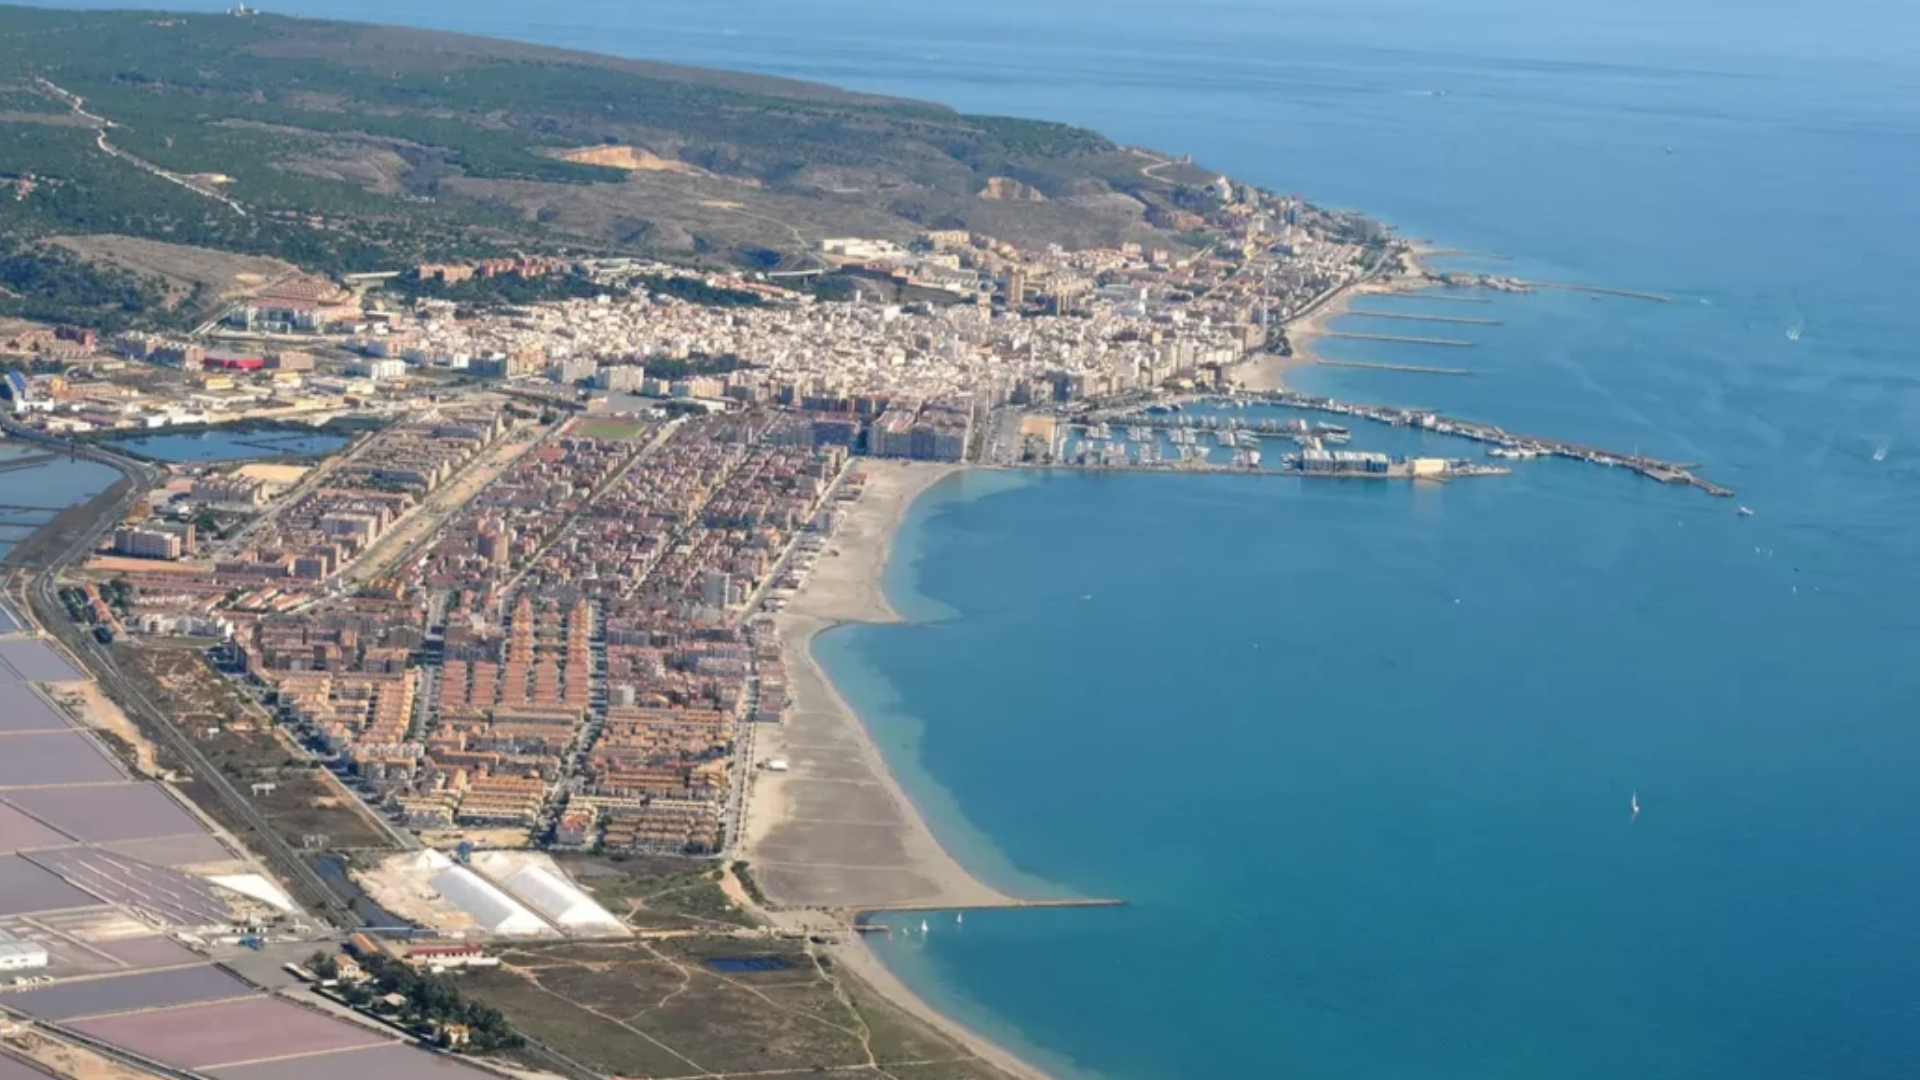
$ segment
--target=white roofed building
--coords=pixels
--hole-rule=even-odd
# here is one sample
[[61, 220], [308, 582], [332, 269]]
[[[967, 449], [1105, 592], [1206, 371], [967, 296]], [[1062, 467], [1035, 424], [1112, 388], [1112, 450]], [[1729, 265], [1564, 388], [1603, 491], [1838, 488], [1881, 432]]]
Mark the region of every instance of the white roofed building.
[[591, 936], [627, 936], [629, 932], [621, 921], [570, 880], [544, 856], [521, 852], [485, 852], [476, 856], [475, 865], [515, 897], [568, 934]]
[[443, 898], [473, 918], [479, 929], [496, 936], [544, 936], [553, 934], [553, 929], [536, 914], [465, 866], [452, 865], [434, 875], [430, 884]]

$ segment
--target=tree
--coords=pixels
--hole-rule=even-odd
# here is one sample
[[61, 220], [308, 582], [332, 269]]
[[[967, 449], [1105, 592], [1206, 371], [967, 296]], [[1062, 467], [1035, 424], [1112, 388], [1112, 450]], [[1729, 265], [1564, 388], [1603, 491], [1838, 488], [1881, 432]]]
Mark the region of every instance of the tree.
[[336, 958], [332, 955], [323, 951], [316, 951], [309, 959], [307, 966], [320, 980], [328, 980], [337, 979], [339, 975], [339, 966]]

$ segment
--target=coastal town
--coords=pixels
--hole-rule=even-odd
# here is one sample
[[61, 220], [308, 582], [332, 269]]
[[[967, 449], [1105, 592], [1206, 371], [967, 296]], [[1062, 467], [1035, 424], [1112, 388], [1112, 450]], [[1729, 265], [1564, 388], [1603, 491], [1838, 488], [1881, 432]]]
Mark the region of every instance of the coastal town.
[[[735, 846], [750, 771], [783, 763], [741, 759], [754, 727], [786, 718], [789, 662], [770, 623], [824, 553], [875, 460], [1423, 479], [1505, 474], [1502, 464], [1348, 451], [1346, 426], [1179, 411], [1257, 402], [1480, 439], [1500, 458], [1559, 452], [1672, 479], [1678, 468], [1407, 410], [1347, 405], [1285, 391], [1266, 369], [1295, 353], [1286, 328], [1359, 287], [1428, 285], [1409, 245], [1358, 219], [1219, 179], [1207, 186], [1210, 212], [1186, 224], [1209, 241], [1200, 250], [1027, 248], [958, 231], [928, 233], [912, 244], [833, 238], [819, 247], [846, 299], [829, 300], [765, 274], [699, 273], [623, 260], [523, 259], [428, 265], [348, 283], [295, 274], [238, 301], [195, 337], [131, 333], [108, 339], [69, 326], [18, 334], [3, 347], [28, 361], [6, 377], [11, 428], [21, 439], [139, 452], [127, 437], [173, 432], [343, 432], [336, 450], [293, 463], [172, 464], [66, 583], [70, 609], [100, 640], [164, 635], [212, 640], [215, 663], [387, 822], [436, 843], [717, 854]], [[492, 304], [399, 292], [395, 277], [422, 289], [567, 284], [568, 298]], [[1275, 439], [1300, 448], [1263, 466], [1262, 448]]]
[[[593, 283], [593, 296], [482, 307], [296, 276], [245, 299], [196, 339], [133, 333], [109, 340], [63, 327], [8, 343], [33, 364], [8, 380], [13, 426], [23, 438], [127, 446], [113, 435], [357, 426], [338, 452], [301, 464], [176, 465], [73, 575], [72, 606], [100, 638], [181, 635], [216, 640], [215, 662], [392, 825], [445, 844], [704, 853], [727, 851], [737, 832], [749, 729], [787, 716], [787, 660], [769, 623], [833, 539], [837, 517], [860, 498], [868, 459], [980, 460], [996, 426], [1029, 427], [1079, 403], [1138, 393], [1214, 391], [1296, 311], [1398, 256], [1358, 223], [1219, 179], [1211, 226], [1225, 251], [1024, 249], [960, 232], [930, 233], [912, 246], [840, 238], [820, 245], [853, 298], [837, 302], [741, 273], [694, 276], [663, 266], [542, 259], [412, 267], [410, 280], [460, 288], [497, 281]], [[1060, 441], [1029, 454], [1046, 464], [1065, 459]]]
[[1282, 4], [413, 4], [0, 0], [0, 1080], [1186, 1080], [1193, 1077], [1917, 1076], [1906, 909], [1920, 808], [1909, 645], [1920, 589], [1907, 526], [1920, 518], [1920, 311], [1906, 294], [1920, 100], [1907, 91], [1920, 4], [1728, 5]]
[[[913, 999], [848, 938], [888, 930], [863, 912], [1115, 903], [1017, 900], [979, 883], [942, 849], [810, 652], [813, 635], [841, 622], [897, 620], [880, 584], [890, 542], [916, 495], [962, 468], [1129, 470], [1420, 483], [1505, 475], [1526, 457], [1569, 457], [1725, 494], [1684, 467], [1393, 406], [1357, 405], [1295, 392], [1284, 379], [1356, 293], [1519, 284], [1430, 274], [1414, 245], [1372, 225], [1217, 177], [1179, 248], [1022, 246], [959, 230], [931, 231], [908, 243], [843, 237], [820, 242], [812, 269], [789, 272], [699, 270], [629, 259], [499, 258], [333, 277], [295, 272], [257, 283], [190, 334], [15, 325], [3, 341], [5, 428], [23, 470], [63, 458], [109, 464], [129, 481], [94, 498], [32, 572], [16, 575], [10, 624], [117, 701], [155, 760], [120, 798], [130, 806], [195, 778], [209, 819], [162, 824], [172, 862], [131, 869], [109, 901], [144, 912], [160, 887], [196, 898], [159, 925], [227, 963], [237, 946], [290, 958], [303, 1001], [400, 1027], [444, 1051], [522, 1046], [495, 1013], [428, 1008], [400, 994], [421, 971], [491, 972], [514, 950], [577, 939], [654, 949], [648, 929], [580, 871], [618, 878], [617, 859], [689, 859], [713, 913], [697, 925], [701, 938], [812, 941], [900, 1001]], [[1482, 444], [1489, 460], [1350, 449], [1357, 421]], [[20, 857], [74, 883], [120, 856], [75, 823], [73, 855]], [[350, 1052], [354, 1037], [337, 1027], [315, 1032], [317, 1058]], [[26, 966], [67, 973], [85, 934]], [[1024, 1065], [960, 1034], [960, 1043], [1014, 1074]], [[0, 783], [0, 805], [59, 829]], [[418, 928], [399, 937], [344, 933], [369, 922]], [[849, 819], [867, 831], [825, 833], [805, 823]], [[93, 782], [78, 764], [60, 783]]]

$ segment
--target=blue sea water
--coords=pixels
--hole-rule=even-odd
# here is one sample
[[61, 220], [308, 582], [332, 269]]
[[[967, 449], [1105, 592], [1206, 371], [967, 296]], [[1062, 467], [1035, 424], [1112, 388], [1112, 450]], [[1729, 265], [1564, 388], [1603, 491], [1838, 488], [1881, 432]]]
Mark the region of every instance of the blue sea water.
[[[926, 996], [1061, 1071], [1125, 1080], [1258, 1076], [1323, 1078], [1907, 1078], [1920, 1074], [1920, 935], [1909, 917], [1920, 885], [1920, 666], [1920, 322], [1910, 258], [1920, 247], [1920, 11], [1894, 0], [1429, 0], [980, 1], [970, 5], [584, 0], [532, 10], [503, 0], [295, 0], [285, 11], [385, 19], [818, 79], [990, 111], [1074, 121], [1335, 205], [1361, 207], [1439, 244], [1511, 255], [1496, 271], [1660, 292], [1669, 304], [1548, 292], [1446, 311], [1500, 318], [1460, 351], [1336, 341], [1337, 358], [1467, 366], [1469, 379], [1318, 368], [1295, 378], [1306, 390], [1441, 409], [1519, 429], [1696, 461], [1757, 512], [1569, 462], [1523, 463], [1512, 477], [1421, 488], [1218, 477], [962, 477], [923, 501], [900, 544], [889, 588], [921, 624], [836, 631], [819, 648], [947, 842], [989, 877], [1130, 901], [1125, 909], [979, 915], [882, 954]], [[1356, 444], [1410, 437], [1356, 428]]]

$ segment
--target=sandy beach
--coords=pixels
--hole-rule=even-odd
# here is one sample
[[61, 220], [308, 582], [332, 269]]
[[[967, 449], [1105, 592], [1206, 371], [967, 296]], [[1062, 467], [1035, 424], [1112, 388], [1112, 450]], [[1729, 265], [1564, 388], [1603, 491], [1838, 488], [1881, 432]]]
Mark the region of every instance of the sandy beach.
[[755, 732], [753, 762], [785, 758], [790, 771], [754, 769], [741, 847], [766, 895], [783, 906], [863, 910], [900, 905], [972, 905], [1006, 903], [1010, 898], [975, 879], [943, 849], [898, 782], [866, 728], [812, 655], [813, 637], [841, 623], [900, 621], [884, 594], [883, 579], [893, 537], [918, 495], [960, 467], [918, 463], [878, 462], [862, 464], [869, 477], [861, 498], [847, 510], [805, 585], [775, 622], [786, 657], [794, 706], [787, 724]]
[[[797, 928], [835, 930], [834, 960], [898, 1006], [942, 1031], [979, 1057], [1019, 1080], [1051, 1080], [1046, 1073], [926, 1004], [886, 967], [845, 921], [855, 913], [901, 905], [962, 907], [1011, 903], [1011, 898], [976, 879], [942, 848], [862, 723], [813, 656], [812, 641], [819, 633], [847, 622], [898, 622], [901, 618], [885, 598], [883, 580], [894, 537], [918, 496], [963, 466], [883, 461], [860, 464], [868, 478], [861, 498], [843, 513], [830, 544], [802, 588], [775, 621], [786, 658], [794, 707], [788, 723], [756, 732], [749, 767], [753, 769], [741, 850], [764, 894], [784, 910], [767, 913], [777, 923]], [[753, 766], [773, 758], [786, 758], [790, 771], [773, 772]]]
[[1409, 245], [1405, 258], [1407, 270], [1380, 279], [1350, 283], [1323, 299], [1306, 312], [1284, 323], [1292, 354], [1286, 356], [1264, 353], [1252, 356], [1233, 372], [1241, 386], [1252, 391], [1286, 390], [1286, 374], [1322, 361], [1313, 344], [1331, 329], [1332, 322], [1351, 311], [1353, 303], [1359, 296], [1409, 292], [1429, 287], [1431, 283], [1421, 258], [1432, 250], [1418, 241]]

